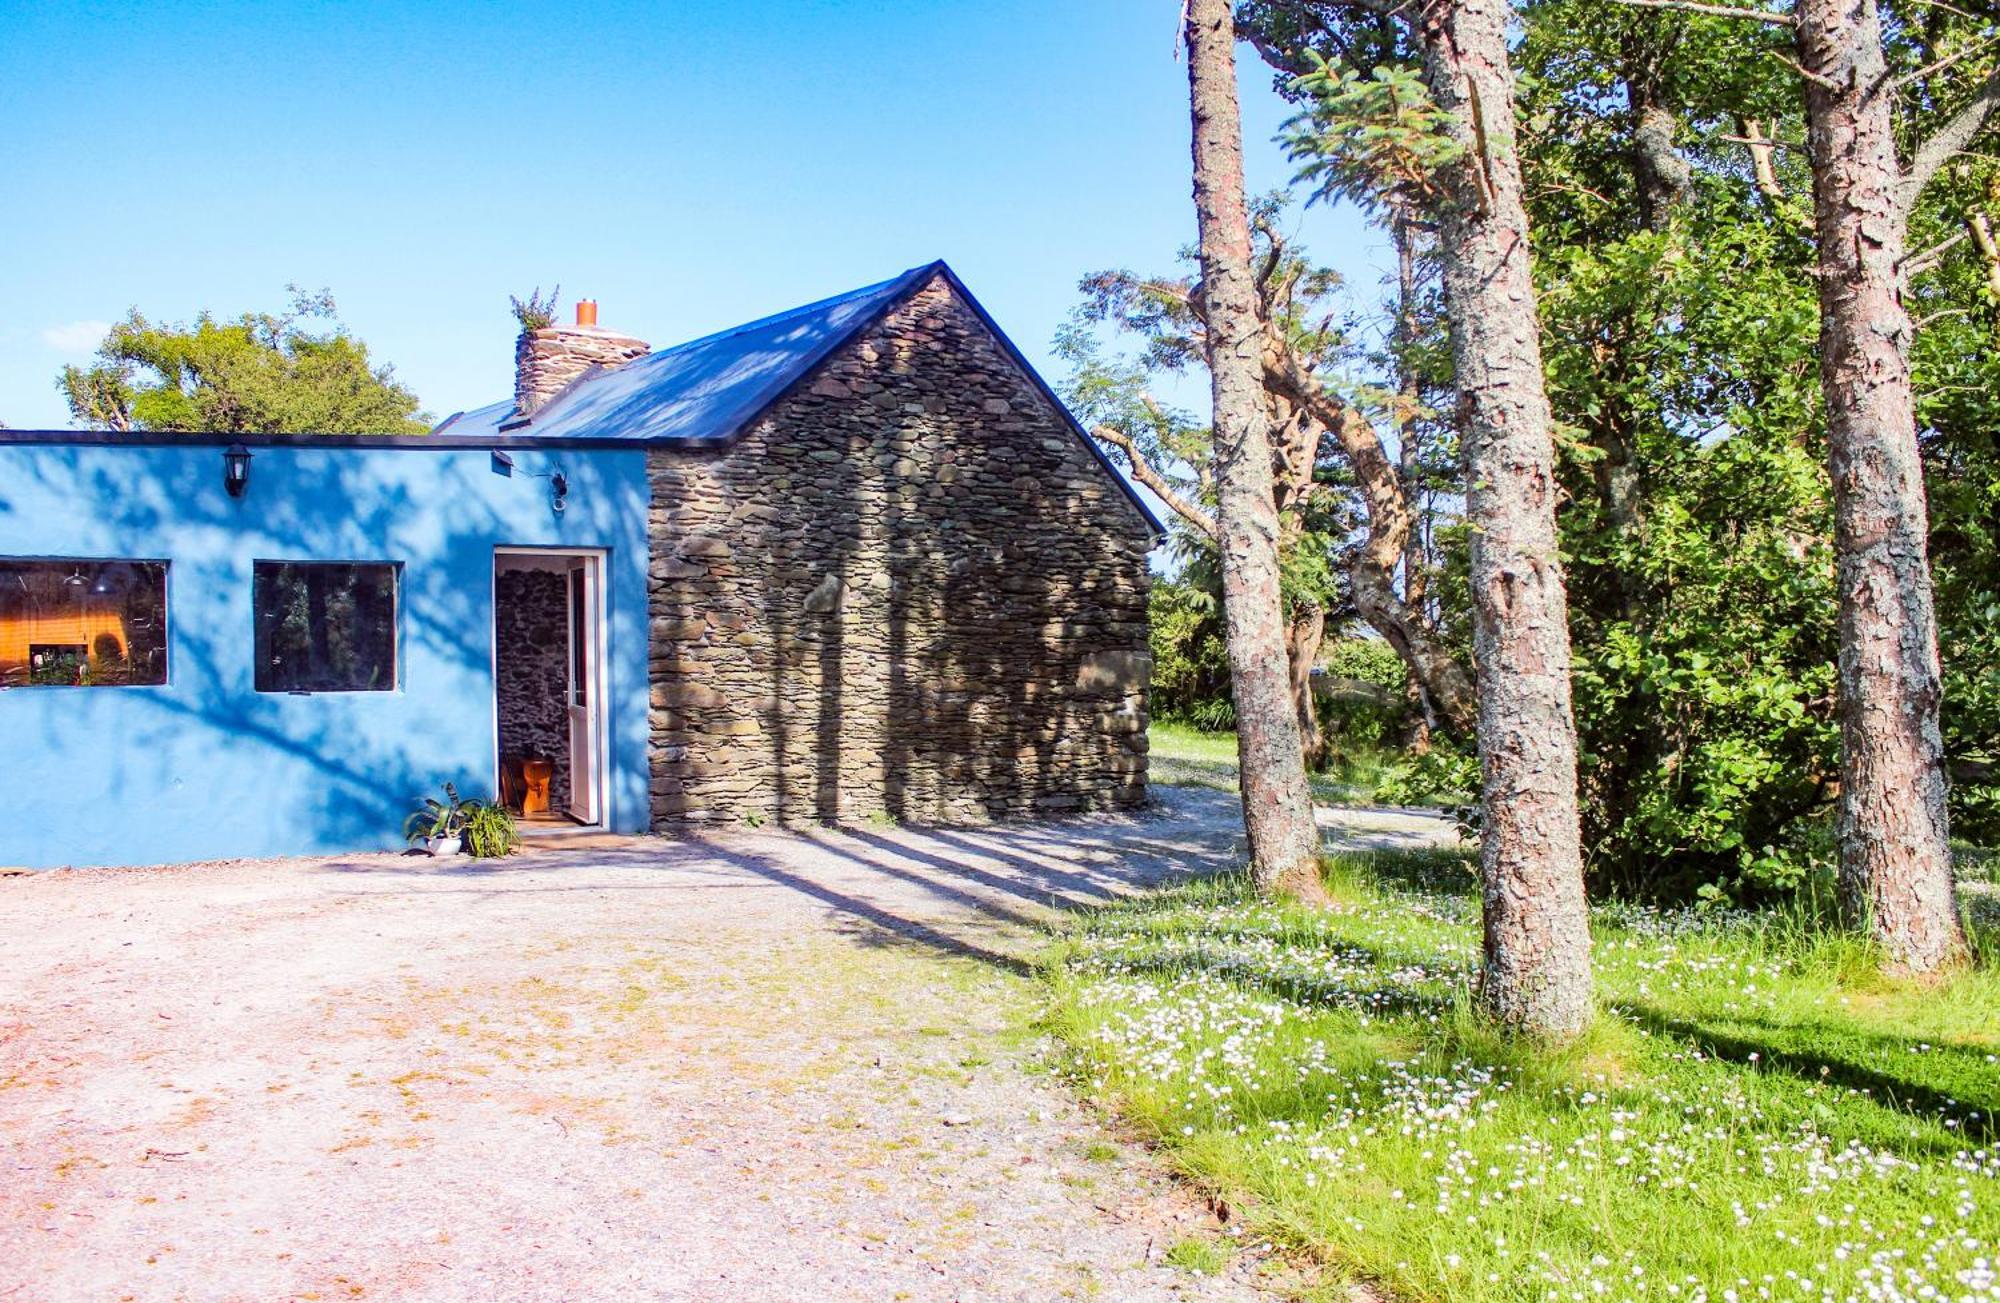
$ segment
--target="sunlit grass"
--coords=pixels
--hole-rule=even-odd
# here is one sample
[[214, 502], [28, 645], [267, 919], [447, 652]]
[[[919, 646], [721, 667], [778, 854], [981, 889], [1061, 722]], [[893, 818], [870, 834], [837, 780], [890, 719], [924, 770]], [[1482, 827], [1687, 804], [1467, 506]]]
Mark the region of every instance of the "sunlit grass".
[[[1237, 737], [1233, 732], [1209, 733], [1171, 722], [1155, 721], [1150, 727], [1149, 778], [1152, 783], [1187, 786], [1206, 786], [1233, 793], [1238, 789]], [[1315, 802], [1324, 805], [1364, 805], [1377, 803], [1379, 788], [1408, 770], [1408, 759], [1398, 751], [1357, 750], [1350, 754], [1337, 755], [1328, 772], [1307, 776]]]
[[2000, 1102], [2000, 978], [1984, 969], [1932, 986], [1883, 979], [1865, 947], [1806, 916], [1603, 908], [1594, 917], [1601, 1018], [1587, 1038], [1559, 1051], [1499, 1039], [1470, 1012], [1467, 991], [1480, 944], [1471, 866], [1459, 854], [1339, 859], [1328, 867], [1337, 908], [1319, 913], [1253, 901], [1238, 880], [1203, 883], [1082, 917], [1051, 966], [1057, 1025], [1079, 1084], [1117, 1104], [1192, 1175], [1223, 1190], [1260, 1231], [1293, 1241], [1409, 1299], [1645, 1300], [2000, 1299], [2000, 1160], [1992, 1120]]

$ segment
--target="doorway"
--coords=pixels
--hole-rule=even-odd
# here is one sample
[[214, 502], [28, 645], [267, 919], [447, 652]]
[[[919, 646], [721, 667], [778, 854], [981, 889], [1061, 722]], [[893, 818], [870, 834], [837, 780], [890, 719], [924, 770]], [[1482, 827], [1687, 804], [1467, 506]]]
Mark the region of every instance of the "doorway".
[[602, 552], [501, 548], [495, 553], [493, 639], [498, 790], [525, 830], [602, 825], [606, 821], [604, 782]]

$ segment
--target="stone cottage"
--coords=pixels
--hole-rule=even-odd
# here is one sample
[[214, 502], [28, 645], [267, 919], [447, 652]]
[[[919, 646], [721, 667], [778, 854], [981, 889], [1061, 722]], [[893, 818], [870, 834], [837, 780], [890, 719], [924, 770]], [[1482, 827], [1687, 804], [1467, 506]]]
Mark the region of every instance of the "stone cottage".
[[[93, 863], [334, 850], [393, 844], [402, 811], [439, 781], [531, 801], [530, 821], [634, 830], [703, 821], [980, 821], [1137, 805], [1146, 785], [1146, 557], [1161, 526], [948, 267], [936, 262], [885, 282], [660, 351], [597, 324], [589, 301], [572, 324], [526, 331], [517, 343], [515, 395], [416, 437], [122, 435], [0, 431], [0, 627], [21, 626], [22, 664], [1, 666], [0, 731], [27, 744], [21, 762], [70, 776], [26, 822], [0, 831], [0, 863]], [[95, 643], [62, 641], [87, 626]]]

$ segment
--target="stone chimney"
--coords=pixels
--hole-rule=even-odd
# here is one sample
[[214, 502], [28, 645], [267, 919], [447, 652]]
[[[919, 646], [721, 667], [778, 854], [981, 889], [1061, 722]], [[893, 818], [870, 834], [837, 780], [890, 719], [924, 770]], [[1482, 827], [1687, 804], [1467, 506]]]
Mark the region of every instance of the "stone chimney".
[[614, 368], [650, 353], [650, 345], [638, 339], [597, 326], [597, 303], [593, 300], [580, 300], [576, 306], [576, 324], [524, 330], [516, 342], [515, 416], [530, 417], [571, 382], [592, 370]]

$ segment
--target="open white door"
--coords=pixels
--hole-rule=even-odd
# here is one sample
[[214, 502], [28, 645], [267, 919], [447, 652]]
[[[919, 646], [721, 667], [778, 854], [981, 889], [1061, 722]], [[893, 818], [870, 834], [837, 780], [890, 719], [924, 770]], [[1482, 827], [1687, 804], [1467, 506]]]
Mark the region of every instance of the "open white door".
[[569, 813], [583, 824], [595, 824], [601, 820], [599, 784], [595, 761], [598, 754], [596, 718], [601, 686], [596, 682], [598, 662], [596, 641], [599, 624], [599, 589], [598, 558], [591, 556], [575, 556], [568, 559], [569, 669], [567, 695], [570, 770]]

